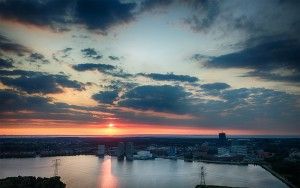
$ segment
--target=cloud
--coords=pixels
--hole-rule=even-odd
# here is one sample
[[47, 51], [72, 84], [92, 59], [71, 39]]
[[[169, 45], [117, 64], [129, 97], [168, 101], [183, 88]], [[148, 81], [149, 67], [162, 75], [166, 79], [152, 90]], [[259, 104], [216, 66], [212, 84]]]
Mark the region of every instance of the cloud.
[[294, 83], [300, 82], [300, 72], [298, 71], [293, 71], [287, 74], [284, 74], [284, 71], [283, 69], [282, 72], [283, 74], [280, 74], [280, 68], [278, 72], [273, 72], [265, 70], [257, 70], [248, 72], [241, 76], [242, 77], [258, 77], [265, 80], [275, 81], [284, 82], [296, 82]]
[[0, 54], [3, 53], [7, 53], [7, 52], [16, 54], [20, 56], [22, 56], [26, 53], [30, 53], [31, 51], [31, 50], [24, 46], [16, 43], [10, 40], [4, 36], [0, 34]]
[[49, 63], [49, 61], [44, 57], [45, 56], [39, 53], [31, 53], [28, 60], [31, 62], [38, 62], [45, 63]]
[[127, 92], [122, 96], [123, 101], [122, 99], [118, 104], [121, 106], [138, 109], [143, 110], [151, 110], [161, 112], [169, 112], [173, 113], [182, 114], [186, 113], [186, 108], [188, 104], [187, 98], [191, 93], [186, 92], [183, 87], [178, 86], [164, 85], [160, 86], [146, 85], [144, 86], [139, 86], [132, 89]]
[[[198, 102], [192, 103], [194, 104], [188, 108], [191, 109], [190, 113], [198, 116], [201, 114], [203, 118], [198, 120], [198, 123], [204, 125], [210, 125], [210, 127], [220, 128], [224, 127], [228, 128], [254, 130], [273, 130], [273, 131], [282, 129], [291, 130], [297, 130], [298, 122], [300, 120], [297, 114], [300, 112], [299, 101], [298, 99], [299, 95], [295, 95], [263, 88], [241, 88], [239, 89], [231, 89], [221, 90], [214, 92], [214, 96], [218, 96], [221, 100], [207, 99], [198, 99]], [[206, 91], [204, 90], [209, 96], [211, 91]]]
[[195, 54], [191, 56], [193, 57], [189, 58], [194, 61], [205, 61], [210, 59], [211, 57], [206, 55], [200, 54]]
[[229, 85], [225, 83], [221, 83], [217, 82], [217, 83], [204, 84], [200, 86], [202, 89], [207, 90], [222, 90], [230, 88], [230, 85]]
[[207, 67], [224, 68], [244, 68], [267, 69], [281, 68], [283, 67], [290, 68], [294, 68], [300, 71], [300, 66], [298, 62], [300, 61], [300, 44], [298, 40], [288, 39], [284, 40], [269, 41], [262, 44], [258, 44], [257, 46], [246, 48], [240, 51], [215, 57], [213, 57], [206, 65]]
[[52, 58], [57, 62], [61, 62], [63, 58], [65, 58], [69, 57], [71, 52], [73, 49], [73, 48], [68, 47], [62, 50], [59, 50], [53, 53], [52, 54]]
[[109, 56], [109, 59], [115, 61], [119, 61], [121, 59], [119, 57], [115, 56]]
[[11, 90], [0, 90], [0, 110], [1, 112], [8, 111], [28, 110], [34, 110], [43, 112], [47, 111], [51, 111], [52, 108], [50, 104], [51, 100], [48, 98], [46, 98], [38, 96], [28, 96], [20, 95], [16, 92]]
[[132, 3], [121, 3], [117, 0], [107, 1], [81, 0], [77, 1], [76, 13], [76, 18], [79, 23], [83, 23], [84, 24], [90, 29], [98, 29], [105, 30], [112, 26], [117, 24], [126, 23], [134, 19], [132, 14], [131, 12], [135, 8], [136, 4]]
[[299, 113], [300, 109], [298, 105], [295, 102], [299, 96], [269, 89], [259, 88], [245, 89], [247, 88], [240, 88], [242, 89], [226, 90], [220, 96], [225, 99], [224, 106], [227, 112], [231, 114], [230, 116], [237, 121], [247, 121], [245, 120], [254, 121], [250, 118], [265, 118], [280, 122], [286, 124], [287, 119], [292, 120], [299, 119], [296, 114]]
[[62, 52], [66, 53], [72, 50], [74, 48], [68, 47], [62, 50], [64, 51]]
[[[95, 123], [105, 121], [105, 116], [92, 115], [93, 111], [100, 113], [111, 114], [116, 118], [123, 122], [132, 123], [152, 123], [159, 126], [180, 126], [184, 125], [196, 127], [205, 127], [215, 129], [219, 129], [223, 128], [227, 129], [264, 130], [271, 130], [275, 131], [282, 130], [298, 130], [299, 114], [300, 109], [298, 103], [299, 96], [263, 88], [258, 88], [246, 89], [248, 88], [219, 90], [219, 97], [224, 100], [213, 100], [198, 98], [194, 98], [191, 93], [186, 92], [183, 87], [166, 85], [158, 86], [147, 85], [145, 86], [138, 86], [131, 89], [124, 94], [113, 108], [104, 108], [101, 103], [110, 104], [116, 100], [116, 91], [110, 90], [98, 93], [93, 96], [100, 104], [96, 107], [89, 107], [69, 105], [62, 103], [55, 103], [49, 98], [25, 95], [11, 90], [0, 90], [0, 112], [16, 112], [14, 113], [0, 113], [0, 118], [29, 119], [36, 118], [40, 119], [69, 121], [91, 123]], [[181, 117], [178, 119], [178, 115], [190, 118]], [[31, 112], [25, 114], [21, 111]]]
[[14, 66], [13, 67], [13, 63], [12, 59], [6, 59], [0, 58], [0, 68], [13, 68]]
[[91, 123], [98, 123], [103, 121], [103, 117], [99, 116], [93, 116], [92, 114], [85, 110], [85, 107], [70, 105], [64, 103], [60, 103], [54, 102], [51, 98], [33, 95], [26, 95], [23, 93], [19, 93], [14, 90], [0, 90], [0, 118], [4, 126], [6, 122], [10, 123], [9, 119], [17, 119], [20, 121], [28, 120], [33, 121], [37, 118], [40, 123], [42, 119], [46, 121], [58, 120], [65, 123], [72, 122], [73, 124], [78, 122]]
[[112, 65], [106, 64], [100, 64], [86, 63], [84, 64], [73, 65], [72, 67], [74, 70], [81, 71], [96, 70], [100, 72], [111, 76], [116, 77], [124, 78], [133, 77], [134, 75], [125, 72], [121, 69], [116, 69], [118, 68]]
[[114, 77], [126, 78], [133, 77], [134, 77], [134, 75], [129, 73], [124, 72], [122, 69], [115, 71], [110, 71], [105, 73]]
[[[48, 105], [49, 99], [37, 96], [23, 96], [23, 97], [19, 95], [14, 91], [8, 90], [0, 90], [0, 110], [1, 112], [8, 111], [27, 110], [32, 109], [37, 110], [41, 110], [43, 111], [48, 108], [47, 103]], [[47, 108], [44, 107], [47, 106]]]
[[[259, 77], [266, 80], [278, 81], [297, 82], [299, 81], [300, 69], [300, 41], [296, 39], [284, 39], [281, 37], [263, 37], [247, 42], [245, 48], [239, 51], [219, 56], [212, 56], [203, 58], [203, 56], [196, 54], [192, 56], [192, 59], [203, 63], [205, 67], [212, 68], [218, 68], [222, 69], [233, 68], [255, 69], [241, 76], [248, 77]], [[287, 69], [291, 73], [288, 75], [284, 74]], [[273, 73], [277, 71], [275, 70], [284, 71], [281, 73]]]
[[[215, 91], [213, 97], [218, 96], [220, 100], [212, 99], [206, 97], [211, 95], [211, 90], [203, 90], [205, 97], [201, 96], [195, 96], [191, 93], [185, 91], [184, 87], [165, 85], [160, 86], [148, 85], [136, 87], [127, 91], [118, 101], [117, 106], [129, 108], [136, 111], [134, 113], [115, 111], [116, 116], [124, 118], [124, 121], [145, 122], [155, 123], [157, 125], [186, 125], [198, 127], [217, 128], [256, 130], [260, 129], [271, 130], [279, 130], [283, 129], [290, 130], [296, 130], [298, 125], [299, 118], [298, 115], [300, 111], [298, 95], [288, 94], [288, 93], [261, 88], [220, 89]], [[192, 118], [182, 120], [172, 119], [171, 114], [183, 115], [184, 114]], [[151, 111], [153, 115], [150, 118], [140, 114], [137, 115], [138, 111]], [[161, 119], [160, 113], [170, 113], [167, 117]]]
[[[19, 90], [24, 91], [30, 94], [35, 93], [41, 93], [45, 94], [50, 93], [59, 93], [63, 92], [62, 88], [64, 87], [78, 89], [76, 90], [80, 90], [84, 89], [83, 84], [77, 81], [73, 80], [69, 80], [68, 76], [62, 75], [54, 75], [40, 72], [26, 71], [17, 70], [11, 71], [2, 71], [4, 70], [0, 71], [0, 76], [1, 74], [0, 80], [4, 85], [19, 89]], [[13, 77], [8, 77], [10, 76], [15, 76]], [[17, 76], [19, 77], [14, 77]]]
[[165, 8], [170, 5], [175, 1], [171, 0], [162, 0], [164, 1], [158, 0], [145, 0], [141, 2], [140, 9], [139, 11], [141, 12], [150, 11], [157, 8]]
[[135, 3], [122, 3], [117, 0], [104, 1], [84, 0], [65, 1], [59, 0], [37, 1], [33, 0], [12, 0], [6, 1], [0, 1], [0, 17], [4, 19], [17, 21], [21, 23], [28, 24], [44, 27], [48, 27], [56, 31], [64, 31], [69, 30], [69, 26], [74, 24], [83, 25], [88, 29], [95, 30], [100, 30], [104, 32], [112, 26], [128, 22], [134, 19], [132, 12], [135, 7]]
[[44, 73], [32, 71], [20, 70], [0, 70], [0, 76], [29, 76], [37, 74], [44, 74]]
[[97, 51], [93, 48], [84, 48], [86, 49], [82, 49], [81, 52], [83, 53], [84, 57], [86, 57], [96, 59], [101, 59], [102, 57], [102, 55], [99, 55]]
[[165, 74], [153, 73], [148, 74], [144, 73], [139, 73], [138, 75], [146, 77], [148, 77], [154, 80], [165, 81], [173, 81], [190, 82], [196, 82], [200, 80], [196, 77], [185, 75], [176, 75], [172, 73]]
[[107, 104], [111, 104], [115, 101], [118, 96], [118, 91], [114, 90], [112, 91], [103, 91], [93, 95], [92, 98], [97, 101], [103, 103]]
[[126, 82], [118, 80], [112, 80], [108, 86], [106, 88], [109, 90], [115, 90], [119, 91], [123, 89], [124, 89], [128, 90], [133, 88], [137, 86], [138, 86], [138, 84], [133, 82]]
[[96, 70], [100, 71], [98, 72], [106, 73], [108, 71], [115, 69], [116, 67], [111, 65], [105, 64], [98, 64], [87, 63], [83, 64], [73, 65], [72, 68], [78, 71]]
[[219, 7], [219, 1], [194, 1], [190, 3], [193, 5], [193, 8], [197, 9], [197, 13], [192, 15], [191, 17], [185, 18], [184, 23], [190, 26], [191, 29], [197, 32], [203, 31], [207, 31], [214, 23], [216, 19], [220, 12]]

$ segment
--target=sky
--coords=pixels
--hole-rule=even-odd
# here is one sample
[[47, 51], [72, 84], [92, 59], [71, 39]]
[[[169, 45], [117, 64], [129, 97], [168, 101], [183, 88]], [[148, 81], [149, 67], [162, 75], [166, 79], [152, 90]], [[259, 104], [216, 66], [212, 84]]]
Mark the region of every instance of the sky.
[[0, 0], [0, 135], [118, 135], [165, 134], [187, 135], [216, 134], [221, 131], [234, 135], [300, 135], [300, 2], [291, 0], [228, 0], [224, 1], [188, 0], [52, 0]]

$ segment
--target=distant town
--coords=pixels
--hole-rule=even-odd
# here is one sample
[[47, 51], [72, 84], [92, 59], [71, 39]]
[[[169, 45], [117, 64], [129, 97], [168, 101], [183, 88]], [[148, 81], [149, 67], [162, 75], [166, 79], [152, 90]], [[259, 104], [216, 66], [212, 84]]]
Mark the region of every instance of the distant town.
[[225, 132], [220, 132], [217, 138], [201, 138], [179, 137], [106, 137], [101, 138], [91, 137], [48, 137], [40, 138], [32, 137], [14, 138], [4, 137], [0, 138], [0, 158], [14, 158], [37, 157], [59, 156], [78, 155], [96, 155], [101, 158], [107, 155], [114, 156], [120, 161], [125, 160], [129, 161], [138, 160], [153, 160], [156, 158], [163, 158], [173, 160], [181, 159], [187, 162], [199, 161], [209, 163], [246, 165], [251, 164], [260, 165], [271, 173], [292, 186], [300, 186], [300, 181], [296, 178], [300, 171], [300, 146], [299, 138], [228, 138]]

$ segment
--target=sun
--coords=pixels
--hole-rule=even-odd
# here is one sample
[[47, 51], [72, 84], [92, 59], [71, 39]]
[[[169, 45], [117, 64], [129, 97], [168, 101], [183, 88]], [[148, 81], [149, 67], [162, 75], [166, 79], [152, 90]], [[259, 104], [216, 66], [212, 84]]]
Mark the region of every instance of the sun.
[[113, 128], [114, 126], [114, 124], [113, 123], [109, 123], [108, 126], [109, 128]]

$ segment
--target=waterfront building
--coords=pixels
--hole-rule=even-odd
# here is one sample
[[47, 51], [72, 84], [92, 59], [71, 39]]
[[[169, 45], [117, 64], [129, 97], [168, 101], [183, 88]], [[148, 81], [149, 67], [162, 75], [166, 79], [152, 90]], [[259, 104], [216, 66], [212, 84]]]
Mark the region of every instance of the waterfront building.
[[129, 161], [133, 160], [134, 148], [134, 147], [132, 142], [127, 142], [126, 145], [125, 152], [126, 160], [130, 160]]
[[123, 160], [125, 155], [125, 146], [124, 142], [119, 142], [118, 145], [117, 150], [117, 154], [118, 160]]
[[135, 158], [133, 159], [142, 160], [154, 159], [153, 155], [149, 152], [151, 151], [145, 151], [141, 150], [143, 151], [139, 151], [138, 150], [137, 155], [132, 156]]
[[124, 160], [124, 157], [126, 157], [126, 160], [133, 160], [134, 147], [132, 142], [126, 142], [128, 143], [120, 142], [118, 143], [117, 154], [118, 160]]
[[105, 145], [98, 145], [97, 154], [99, 157], [104, 157], [105, 153]]

